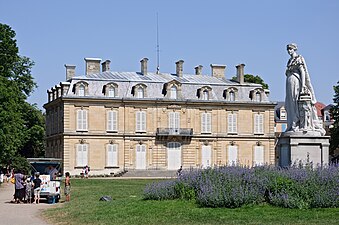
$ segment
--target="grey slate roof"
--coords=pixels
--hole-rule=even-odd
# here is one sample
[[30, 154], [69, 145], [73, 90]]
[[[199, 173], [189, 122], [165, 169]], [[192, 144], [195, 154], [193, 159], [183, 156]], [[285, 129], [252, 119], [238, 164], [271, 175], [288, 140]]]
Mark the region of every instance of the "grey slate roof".
[[[132, 87], [141, 83], [147, 86], [145, 98], [166, 98], [162, 92], [164, 85], [169, 82], [175, 80], [181, 83], [181, 95], [178, 100], [199, 100], [197, 94], [197, 90], [202, 87], [207, 86], [212, 89], [209, 100], [221, 101], [225, 101], [223, 94], [226, 89], [232, 87], [238, 90], [237, 101], [252, 101], [250, 97], [250, 92], [258, 88], [262, 88], [261, 84], [246, 83], [241, 85], [237, 82], [223, 78], [219, 78], [208, 75], [199, 75], [185, 74], [181, 77], [179, 77], [175, 74], [165, 73], [155, 74], [157, 73], [148, 73], [144, 75], [138, 72], [117, 72], [107, 71], [105, 72], [92, 74], [84, 76], [76, 76], [69, 80], [71, 86], [66, 96], [76, 96], [72, 89], [76, 83], [83, 81], [88, 83], [87, 97], [105, 97], [103, 94], [103, 86], [114, 81], [118, 86], [118, 98], [135, 98], [132, 94]], [[262, 99], [262, 102], [270, 102], [265, 92]]]

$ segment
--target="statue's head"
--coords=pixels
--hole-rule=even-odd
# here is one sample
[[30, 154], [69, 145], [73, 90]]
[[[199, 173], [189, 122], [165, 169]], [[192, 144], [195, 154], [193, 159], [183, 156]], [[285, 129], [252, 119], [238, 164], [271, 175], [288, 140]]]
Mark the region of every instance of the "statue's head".
[[291, 43], [287, 45], [287, 49], [294, 49], [292, 50], [297, 51], [297, 44], [293, 43]]

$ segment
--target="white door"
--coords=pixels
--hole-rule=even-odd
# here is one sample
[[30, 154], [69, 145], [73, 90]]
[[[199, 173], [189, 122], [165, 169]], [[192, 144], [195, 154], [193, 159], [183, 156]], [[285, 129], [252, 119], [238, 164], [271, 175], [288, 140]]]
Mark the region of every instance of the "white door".
[[167, 146], [167, 154], [168, 170], [178, 170], [182, 164], [181, 163], [181, 144], [176, 142], [169, 142]]
[[144, 145], [137, 145], [136, 150], [136, 167], [134, 168], [139, 169], [146, 169], [146, 146]]
[[212, 162], [211, 161], [211, 146], [207, 146], [203, 145], [202, 148], [202, 164], [201, 162], [202, 168], [206, 168], [210, 167]]

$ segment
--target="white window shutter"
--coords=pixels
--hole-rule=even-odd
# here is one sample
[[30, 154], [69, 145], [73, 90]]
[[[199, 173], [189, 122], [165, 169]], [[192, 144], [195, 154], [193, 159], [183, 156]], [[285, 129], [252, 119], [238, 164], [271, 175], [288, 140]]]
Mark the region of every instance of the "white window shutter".
[[87, 124], [88, 126], [87, 119], [87, 110], [82, 110], [83, 114], [83, 130], [87, 130]]
[[262, 134], [264, 133], [263, 124], [264, 126], [263, 121], [263, 114], [255, 114], [254, 121], [254, 133], [258, 134]]
[[211, 133], [211, 113], [206, 113], [206, 131], [207, 133]]
[[113, 111], [108, 111], [107, 114], [107, 130], [110, 131], [112, 130], [113, 126], [113, 117], [112, 119], [113, 115]]
[[228, 146], [228, 164], [231, 165], [236, 165], [238, 161], [238, 150], [237, 146]]
[[169, 128], [175, 128], [175, 113], [173, 112], [169, 112]]
[[255, 134], [259, 133], [259, 116], [260, 115], [256, 114], [254, 116], [254, 133], [257, 133]]
[[175, 112], [175, 128], [180, 128], [180, 113], [179, 112]]
[[142, 117], [142, 122], [141, 127], [142, 131], [146, 131], [146, 112], [143, 111], [141, 115]]
[[118, 165], [117, 148], [117, 144], [109, 144], [107, 148], [107, 166], [116, 166]]
[[141, 132], [147, 131], [146, 130], [146, 112], [142, 111], [137, 111], [136, 116], [136, 131]]
[[81, 130], [82, 128], [82, 110], [78, 110], [77, 113], [77, 130]]
[[237, 133], [237, 114], [233, 113], [229, 113], [228, 116], [228, 133]]
[[202, 113], [201, 120], [201, 133], [205, 133], [206, 131], [206, 113]]
[[113, 131], [117, 131], [118, 129], [118, 117], [117, 119], [118, 115], [118, 112], [116, 111], [112, 111], [112, 129]]
[[[141, 129], [141, 124], [140, 126], [141, 122], [141, 113], [142, 112], [138, 111], [136, 113], [136, 131], [140, 131]], [[138, 148], [137, 149], [138, 151]]]
[[88, 164], [88, 156], [87, 145], [85, 144], [80, 144], [78, 145], [77, 146], [77, 154], [76, 158], [77, 162], [77, 166], [84, 166]]
[[263, 121], [264, 123], [263, 118], [263, 114], [260, 114], [259, 117], [259, 131], [260, 133], [264, 133], [264, 131], [263, 126], [264, 125]]
[[254, 165], [263, 165], [264, 163], [264, 146], [255, 146], [254, 151]]
[[87, 120], [87, 110], [78, 110], [77, 113], [77, 130], [86, 130], [88, 129], [87, 126], [88, 125]]

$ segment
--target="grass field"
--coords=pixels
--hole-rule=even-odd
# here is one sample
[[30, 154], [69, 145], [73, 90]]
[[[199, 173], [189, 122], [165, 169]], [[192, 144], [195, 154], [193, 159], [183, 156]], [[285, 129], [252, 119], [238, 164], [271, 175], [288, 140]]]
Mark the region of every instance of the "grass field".
[[[43, 216], [53, 224], [70, 224], [68, 225], [93, 224], [108, 225], [117, 224], [121, 225], [128, 224], [190, 224], [194, 225], [205, 224], [274, 224], [303, 224], [307, 225], [316, 224], [338, 224], [339, 213], [339, 209], [334, 208], [328, 209], [323, 209], [303, 210], [278, 208], [266, 205], [258, 206], [249, 206], [235, 209], [219, 208], [200, 208], [192, 201], [171, 200], [165, 201], [146, 201], [142, 199], [143, 190], [146, 184], [155, 181], [153, 180], [92, 179], [72, 179], [71, 203], [59, 203], [55, 208], [49, 209], [43, 212]], [[107, 202], [99, 201], [100, 197], [104, 195], [108, 195], [112, 197], [113, 201]]]

